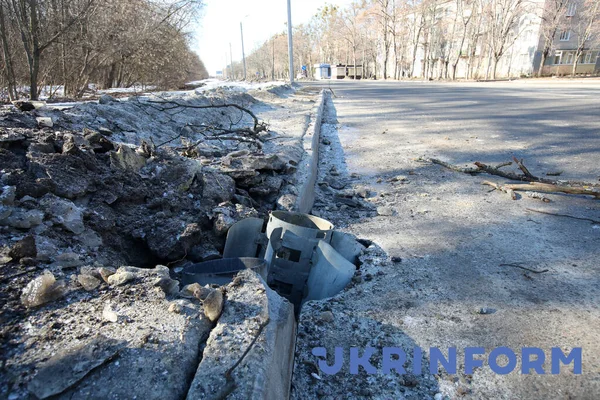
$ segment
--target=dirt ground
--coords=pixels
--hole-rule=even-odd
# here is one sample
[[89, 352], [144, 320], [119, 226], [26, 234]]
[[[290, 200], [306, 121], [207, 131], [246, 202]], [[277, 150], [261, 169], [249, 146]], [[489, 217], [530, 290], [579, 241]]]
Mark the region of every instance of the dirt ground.
[[[600, 220], [600, 204], [591, 197], [548, 194], [549, 204], [520, 193], [517, 200], [481, 184], [484, 179], [502, 183], [507, 180], [487, 175], [470, 176], [417, 160], [421, 157], [435, 157], [464, 167], [476, 161], [493, 164], [510, 161], [512, 156], [523, 158], [533, 174], [548, 178], [545, 173], [563, 171], [557, 179], [584, 181], [598, 184], [600, 152], [598, 87], [581, 83], [551, 86], [507, 83], [485, 84], [454, 84], [355, 82], [331, 84], [336, 96], [330, 104], [323, 134], [329, 144], [323, 149], [321, 180], [330, 183], [332, 165], [337, 179], [347, 179], [343, 191], [366, 197], [372, 209], [335, 205], [338, 191], [323, 183], [314, 212], [361, 238], [373, 240], [353, 286], [332, 300], [306, 304], [300, 318], [293, 398], [358, 398], [595, 399], [600, 394], [599, 299], [600, 224], [587, 221], [535, 213], [532, 209]], [[425, 363], [429, 347], [458, 348], [458, 374], [445, 373], [399, 376], [349, 374], [347, 361], [341, 373], [332, 376], [320, 373], [310, 349], [320, 346], [328, 348], [330, 365], [334, 347], [352, 348], [400, 346], [410, 355], [414, 346], [424, 348]], [[486, 362], [471, 375], [465, 375], [462, 348], [483, 346], [487, 352], [501, 345], [514, 349], [519, 358], [517, 370], [507, 375], [494, 375]], [[560, 375], [550, 375], [550, 350], [554, 346], [566, 352], [576, 347], [583, 347], [583, 375], [573, 375], [572, 366], [562, 368]], [[545, 375], [523, 375], [519, 372], [520, 348], [537, 347], [546, 350]], [[372, 358], [381, 369], [381, 355]], [[505, 264], [517, 264], [538, 273]], [[513, 164], [507, 170], [519, 172]]]

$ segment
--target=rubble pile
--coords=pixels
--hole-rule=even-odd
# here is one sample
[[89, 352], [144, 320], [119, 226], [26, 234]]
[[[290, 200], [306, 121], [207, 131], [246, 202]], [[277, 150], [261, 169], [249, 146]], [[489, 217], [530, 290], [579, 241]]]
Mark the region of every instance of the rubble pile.
[[[198, 143], [192, 157], [185, 155], [177, 145], [182, 143], [182, 137], [171, 146], [157, 146], [158, 141], [143, 140], [152, 136], [152, 129], [162, 125], [164, 138], [180, 131], [187, 120], [175, 121], [173, 116], [152, 123], [145, 132], [132, 110], [137, 110], [139, 119], [144, 115], [140, 107], [116, 105], [112, 99], [105, 98], [98, 104], [88, 104], [76, 107], [87, 110], [83, 119], [73, 120], [74, 110], [67, 114], [57, 110], [24, 112], [5, 110], [0, 112], [0, 280], [4, 287], [0, 294], [0, 349], [3, 371], [0, 375], [0, 397], [13, 393], [26, 393], [25, 387], [36, 367], [33, 361], [20, 360], [19, 377], [7, 362], [23, 352], [35, 358], [27, 349], [35, 346], [34, 335], [26, 334], [26, 328], [49, 335], [43, 339], [51, 341], [56, 330], [63, 332], [72, 328], [88, 305], [95, 310], [87, 326], [90, 330], [123, 320], [120, 314], [104, 302], [118, 295], [118, 301], [133, 307], [133, 297], [145, 299], [139, 307], [151, 307], [153, 298], [141, 294], [161, 288], [163, 293], [155, 304], [175, 314], [187, 305], [170, 305], [165, 298], [178, 290], [176, 281], [171, 281], [166, 267], [149, 287], [128, 288], [130, 283], [139, 281], [139, 271], [119, 268], [124, 265], [148, 268], [161, 264], [175, 267], [183, 262], [200, 262], [220, 257], [228, 228], [241, 219], [262, 215], [274, 208], [282, 188], [291, 186], [290, 175], [298, 163], [293, 158], [267, 154], [248, 143], [220, 141], [216, 144]], [[206, 111], [226, 121], [244, 122], [234, 110], [223, 109]], [[60, 337], [60, 341], [74, 339], [70, 344], [95, 337], [94, 332], [80, 332], [81, 338]], [[54, 122], [53, 126], [39, 124], [39, 115], [50, 116]], [[53, 310], [59, 310], [61, 322], [54, 323]], [[123, 125], [123, 113], [128, 113], [130, 128]], [[115, 343], [101, 339], [110, 349]], [[79, 313], [69, 314], [70, 307]]]

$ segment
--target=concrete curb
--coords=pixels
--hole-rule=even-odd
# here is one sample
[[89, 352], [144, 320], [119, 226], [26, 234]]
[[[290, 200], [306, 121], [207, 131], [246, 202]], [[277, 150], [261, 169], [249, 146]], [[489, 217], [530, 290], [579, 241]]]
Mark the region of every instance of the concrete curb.
[[310, 213], [314, 203], [315, 197], [315, 186], [318, 174], [320, 135], [324, 108], [327, 92], [322, 90], [313, 113], [314, 117], [309, 126], [305, 135], [304, 135], [302, 144], [306, 153], [299, 164], [299, 169], [303, 169], [300, 180], [298, 183], [298, 194], [294, 208], [294, 211], [305, 213]]
[[[226, 299], [222, 315], [210, 335], [199, 366], [187, 396], [187, 400], [204, 399], [228, 399], [232, 400], [261, 399], [288, 399], [290, 395], [292, 371], [294, 363], [296, 328], [293, 306], [269, 287], [259, 275], [249, 269], [238, 274], [235, 282], [226, 287]], [[232, 372], [228, 378], [228, 371]]]

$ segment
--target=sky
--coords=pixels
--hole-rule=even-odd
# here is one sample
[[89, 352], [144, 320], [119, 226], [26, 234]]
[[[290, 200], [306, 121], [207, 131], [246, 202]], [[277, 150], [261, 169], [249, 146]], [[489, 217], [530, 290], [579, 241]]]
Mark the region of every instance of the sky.
[[[206, 0], [202, 15], [194, 34], [193, 50], [197, 52], [212, 76], [218, 70], [222, 70], [226, 64], [230, 62], [229, 42], [231, 46], [234, 61], [242, 60], [240, 24], [242, 21], [244, 36], [244, 51], [248, 54], [273, 35], [286, 30], [287, 14], [287, 0]], [[342, 6], [350, 4], [351, 0], [291, 0], [292, 16], [292, 25], [297, 25], [308, 22], [318, 9], [328, 3]]]

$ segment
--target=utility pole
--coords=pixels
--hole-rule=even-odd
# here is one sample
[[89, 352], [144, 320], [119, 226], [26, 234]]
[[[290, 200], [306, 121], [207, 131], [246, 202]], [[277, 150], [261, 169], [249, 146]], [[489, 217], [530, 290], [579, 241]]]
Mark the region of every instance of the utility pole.
[[228, 67], [227, 58], [227, 52], [225, 52], [225, 67], [223, 71], [223, 77], [224, 79], [228, 79], [229, 77]]
[[231, 70], [231, 74], [233, 79], [235, 79], [235, 76], [233, 66], [232, 50], [231, 41], [229, 44], [230, 50], [230, 54]]
[[272, 50], [272, 81], [276, 80], [275, 79], [275, 43], [276, 39], [277, 38], [273, 37]]
[[243, 67], [243, 77], [245, 82], [247, 77], [246, 74], [246, 65], [244, 49], [243, 30], [242, 26], [242, 22], [240, 22], [241, 39], [242, 49]]
[[294, 77], [293, 54], [293, 47], [292, 32], [291, 9], [291, 0], [287, 0], [288, 22], [288, 42], [289, 62], [289, 66], [290, 82], [292, 85], [294, 81]]

